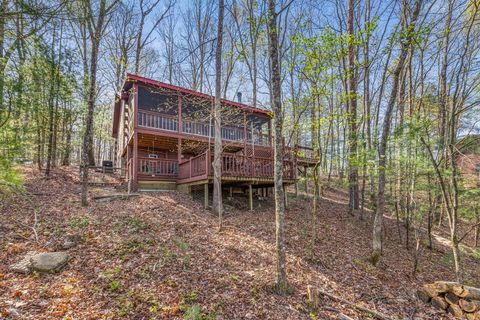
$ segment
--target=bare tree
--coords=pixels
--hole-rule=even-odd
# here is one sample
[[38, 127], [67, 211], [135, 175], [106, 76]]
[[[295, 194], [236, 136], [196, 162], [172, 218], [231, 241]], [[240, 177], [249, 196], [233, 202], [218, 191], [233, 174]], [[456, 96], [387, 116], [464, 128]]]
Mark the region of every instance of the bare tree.
[[187, 59], [188, 70], [186, 70], [186, 80], [192, 89], [203, 92], [205, 83], [207, 66], [213, 55], [209, 45], [212, 41], [213, 37], [212, 35], [213, 31], [212, 19], [214, 8], [214, 0], [199, 0], [194, 2], [193, 8], [188, 8], [186, 12], [181, 14], [184, 18], [184, 24], [186, 29], [184, 39], [186, 48], [183, 49], [188, 52]]
[[134, 12], [134, 6], [120, 3], [112, 18], [112, 22], [109, 27], [110, 32], [107, 33], [105, 40], [109, 56], [109, 66], [113, 74], [111, 76], [111, 83], [113, 84], [115, 92], [119, 92], [126, 76], [127, 68], [131, 61], [137, 35], [136, 25], [137, 23]]
[[87, 87], [88, 96], [87, 113], [85, 119], [85, 131], [83, 139], [83, 145], [81, 161], [81, 182], [82, 180], [81, 201], [83, 206], [88, 206], [88, 181], [89, 151], [92, 150], [93, 132], [93, 118], [95, 106], [97, 85], [97, 78], [98, 58], [100, 46], [104, 33], [106, 25], [109, 21], [108, 17], [112, 12], [119, 0], [114, 0], [109, 3], [105, 0], [100, 0], [98, 8], [94, 8], [89, 0], [83, 0], [81, 5], [84, 9], [85, 16], [83, 18], [90, 37], [91, 46], [90, 53], [90, 59], [88, 89]]
[[269, 42], [268, 49], [271, 77], [271, 95], [270, 99], [272, 107], [274, 122], [274, 183], [275, 205], [276, 231], [276, 252], [277, 256], [276, 279], [276, 289], [279, 294], [287, 294], [289, 291], [286, 272], [286, 259], [284, 238], [285, 218], [285, 196], [283, 186], [283, 149], [284, 149], [282, 136], [283, 126], [283, 114], [281, 98], [281, 81], [278, 49], [277, 16], [275, 0], [268, 0], [268, 38]]
[[137, 75], [140, 71], [140, 63], [142, 56], [142, 51], [148, 42], [153, 32], [161, 22], [168, 14], [174, 3], [173, 1], [169, 1], [166, 6], [164, 10], [155, 18], [151, 27], [147, 30], [145, 36], [144, 33], [145, 23], [147, 18], [154, 10], [160, 2], [160, 0], [155, 0], [150, 3], [145, 3], [145, 0], [140, 0], [139, 4], [140, 12], [140, 16], [138, 24], [138, 28], [136, 42], [135, 60], [134, 71]]
[[385, 114], [383, 124], [382, 134], [379, 145], [378, 184], [377, 205], [374, 222], [373, 231], [373, 249], [371, 259], [372, 264], [376, 265], [381, 261], [383, 241], [382, 242], [383, 226], [383, 216], [385, 212], [385, 192], [386, 170], [387, 161], [386, 154], [392, 116], [396, 102], [399, 89], [400, 75], [403, 70], [407, 56], [412, 46], [412, 39], [414, 35], [413, 30], [415, 30], [417, 20], [423, 1], [424, 0], [416, 0], [414, 6], [410, 22], [408, 20], [409, 5], [407, 1], [402, 0], [402, 17], [401, 22], [402, 26], [400, 34], [407, 34], [404, 38], [400, 39], [400, 54], [393, 73], [392, 87]]
[[223, 221], [222, 184], [221, 185], [222, 173], [222, 165], [221, 161], [222, 157], [222, 142], [221, 125], [222, 121], [221, 116], [222, 74], [222, 49], [223, 31], [224, 9], [224, 0], [219, 0], [218, 13], [218, 17], [217, 38], [215, 56], [215, 90], [214, 113], [215, 140], [214, 149], [214, 161], [213, 165], [214, 173], [214, 179], [213, 210], [218, 215], [219, 221], [219, 229], [221, 230]]

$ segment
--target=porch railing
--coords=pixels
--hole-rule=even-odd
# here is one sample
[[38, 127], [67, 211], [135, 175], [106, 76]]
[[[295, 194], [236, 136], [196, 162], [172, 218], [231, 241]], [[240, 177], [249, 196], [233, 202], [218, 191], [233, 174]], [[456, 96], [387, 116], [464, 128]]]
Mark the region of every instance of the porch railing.
[[163, 177], [172, 178], [176, 178], [178, 174], [178, 161], [169, 159], [155, 159], [143, 157], [139, 157], [138, 160], [139, 166], [138, 170], [140, 175], [156, 176]]
[[200, 180], [202, 178], [208, 178], [209, 170], [211, 166], [210, 161], [206, 161], [211, 158], [209, 150], [199, 155], [191, 158], [179, 164], [179, 173], [178, 178], [179, 180], [186, 179], [191, 179], [195, 178]]
[[[179, 125], [178, 116], [167, 115], [161, 113], [143, 110], [138, 110], [138, 126], [140, 127], [170, 131], [179, 131]], [[269, 135], [254, 131], [252, 136], [251, 130], [247, 129], [246, 131], [247, 137], [245, 137], [245, 129], [241, 126], [223, 126], [221, 132], [222, 139], [229, 141], [240, 142], [246, 141], [248, 143], [257, 145], [271, 147], [271, 140]], [[208, 123], [197, 121], [193, 121], [182, 119], [181, 133], [205, 137], [210, 137], [214, 138], [215, 134], [214, 126]]]
[[172, 116], [159, 113], [146, 111], [142, 110], [138, 110], [138, 124], [140, 127], [144, 127], [164, 130], [171, 131], [178, 131], [178, 120], [176, 116]]
[[[273, 159], [267, 158], [256, 158], [235, 154], [224, 153], [221, 160], [222, 168], [222, 176], [228, 177], [265, 178], [273, 178], [274, 174], [274, 164]], [[183, 182], [206, 179], [213, 174], [213, 170], [212, 166], [213, 160], [213, 154], [209, 151], [191, 158], [179, 164], [179, 172], [178, 179]], [[283, 176], [286, 179], [294, 179], [294, 174], [293, 165], [291, 161], [285, 160]]]

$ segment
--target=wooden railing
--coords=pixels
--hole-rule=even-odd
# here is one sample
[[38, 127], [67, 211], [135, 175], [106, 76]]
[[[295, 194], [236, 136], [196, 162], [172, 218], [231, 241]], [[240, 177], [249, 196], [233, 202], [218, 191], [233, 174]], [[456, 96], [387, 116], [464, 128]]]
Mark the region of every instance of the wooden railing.
[[[193, 121], [185, 121], [184, 119], [182, 126], [182, 132], [184, 133], [202, 136], [206, 137], [210, 137], [214, 138], [215, 134], [215, 128], [209, 124]], [[222, 139], [232, 141], [244, 141], [244, 129], [240, 127], [228, 126], [224, 126], [221, 130]]]
[[[224, 153], [221, 160], [222, 170], [222, 176], [228, 177], [263, 178], [273, 178], [274, 172], [274, 163], [272, 158], [254, 158], [236, 154]], [[197, 180], [206, 179], [213, 174], [213, 170], [212, 166], [213, 160], [213, 154], [209, 151], [180, 163], [179, 168], [179, 173], [178, 178], [179, 182], [189, 182]], [[294, 179], [294, 174], [293, 165], [291, 161], [285, 160], [283, 176], [286, 179]]]
[[[171, 131], [179, 131], [179, 125], [178, 116], [167, 115], [161, 113], [143, 110], [138, 110], [138, 126], [140, 127]], [[182, 118], [181, 132], [185, 134], [214, 138], [215, 134], [214, 126], [208, 123], [183, 119]], [[221, 131], [222, 139], [229, 141], [240, 142], [245, 142], [245, 131], [243, 126], [223, 126]], [[271, 146], [271, 140], [269, 135], [254, 131], [252, 140], [252, 135], [251, 130], [246, 129], [247, 135], [246, 142], [262, 146]]]
[[178, 161], [169, 159], [154, 159], [150, 158], [140, 157], [138, 159], [139, 169], [138, 167], [139, 175], [143, 175], [165, 177], [176, 178], [178, 174]]
[[209, 130], [211, 133], [212, 138], [213, 136], [213, 127], [210, 127], [210, 125], [205, 123], [193, 121], [189, 121], [183, 120], [182, 127], [182, 132], [184, 133], [208, 137], [209, 135]]
[[211, 158], [210, 151], [207, 150], [206, 152], [199, 155], [191, 158], [179, 164], [179, 171], [178, 180], [188, 180], [197, 179], [199, 180], [203, 178], [207, 178], [209, 174], [209, 170], [211, 167], [211, 162], [206, 160]]
[[178, 121], [176, 116], [167, 115], [159, 113], [142, 110], [138, 110], [138, 124], [140, 127], [144, 127], [164, 130], [173, 131], [178, 131]]

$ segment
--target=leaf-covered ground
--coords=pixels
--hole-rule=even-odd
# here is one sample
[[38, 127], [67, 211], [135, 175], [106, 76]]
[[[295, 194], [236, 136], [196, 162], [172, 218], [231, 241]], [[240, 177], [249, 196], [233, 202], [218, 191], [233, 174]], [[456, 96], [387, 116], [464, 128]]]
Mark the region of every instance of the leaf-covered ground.
[[[400, 240], [394, 220], [386, 220], [384, 263], [380, 268], [372, 268], [367, 259], [371, 242], [371, 218], [362, 221], [347, 214], [344, 192], [337, 190], [329, 190], [322, 199], [317, 221], [315, 245], [310, 244], [311, 225], [310, 201], [305, 198], [295, 200], [291, 197], [286, 216], [288, 275], [293, 291], [292, 295], [280, 296], [272, 291], [275, 271], [274, 247], [275, 227], [272, 200], [256, 201], [257, 209], [253, 212], [241, 211], [229, 207], [223, 232], [217, 232], [217, 219], [203, 209], [201, 203], [184, 194], [173, 192], [147, 193], [133, 199], [91, 203], [90, 208], [81, 208], [79, 201], [79, 188], [76, 168], [58, 169], [50, 180], [31, 168], [25, 168], [26, 189], [30, 195], [2, 195], [0, 210], [2, 221], [0, 228], [0, 318], [41, 319], [317, 319], [337, 319], [337, 310], [355, 319], [370, 319], [368, 315], [324, 297], [322, 304], [330, 308], [312, 311], [306, 303], [306, 286], [313, 285], [343, 298], [389, 315], [394, 319], [445, 319], [449, 317], [424, 305], [415, 298], [415, 289], [421, 284], [438, 280], [454, 280], [450, 250], [438, 244], [433, 251], [421, 247], [417, 277], [412, 276], [413, 250], [408, 251]], [[55, 274], [18, 274], [10, 272], [8, 266], [19, 260], [29, 251], [56, 251], [67, 235], [79, 235], [82, 241], [69, 251], [70, 259], [67, 267]], [[467, 256], [464, 261], [467, 283], [480, 286], [480, 262]], [[99, 188], [92, 193], [104, 193]]]

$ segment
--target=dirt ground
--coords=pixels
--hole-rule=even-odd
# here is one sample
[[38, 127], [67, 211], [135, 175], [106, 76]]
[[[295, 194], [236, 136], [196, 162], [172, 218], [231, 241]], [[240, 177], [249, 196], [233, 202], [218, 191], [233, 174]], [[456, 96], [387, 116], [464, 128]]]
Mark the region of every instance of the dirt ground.
[[[78, 170], [71, 168], [56, 169], [52, 178], [46, 179], [34, 168], [24, 168], [27, 194], [2, 195], [0, 206], [0, 318], [39, 319], [337, 319], [340, 312], [354, 319], [371, 319], [368, 314], [327, 298], [322, 298], [322, 308], [313, 311], [306, 302], [306, 285], [312, 285], [330, 293], [388, 315], [393, 319], [446, 319], [450, 317], [425, 305], [416, 298], [415, 291], [420, 285], [438, 280], [454, 280], [452, 257], [448, 248], [438, 242], [432, 251], [421, 245], [418, 272], [412, 277], [414, 249], [405, 250], [405, 229], [401, 228], [402, 242], [395, 221], [386, 219], [384, 262], [378, 269], [368, 263], [371, 243], [371, 216], [363, 220], [347, 215], [346, 194], [341, 190], [328, 190], [322, 199], [315, 226], [316, 243], [310, 242], [312, 229], [311, 202], [306, 196], [295, 200], [291, 194], [286, 215], [286, 236], [288, 278], [292, 288], [291, 295], [279, 296], [272, 291], [275, 274], [275, 220], [272, 200], [256, 201], [253, 213], [228, 207], [223, 231], [218, 232], [217, 218], [202, 208], [202, 203], [178, 192], [149, 192], [134, 198], [101, 202], [90, 201], [91, 207], [81, 208], [79, 200]], [[58, 250], [67, 236], [76, 236], [79, 240], [76, 246], [67, 250], [70, 257], [68, 265], [57, 273], [24, 275], [11, 272], [9, 266], [18, 261], [29, 251], [45, 252]], [[480, 260], [470, 257], [464, 257], [466, 284], [480, 286]], [[106, 192], [99, 188], [94, 188], [92, 194]]]

